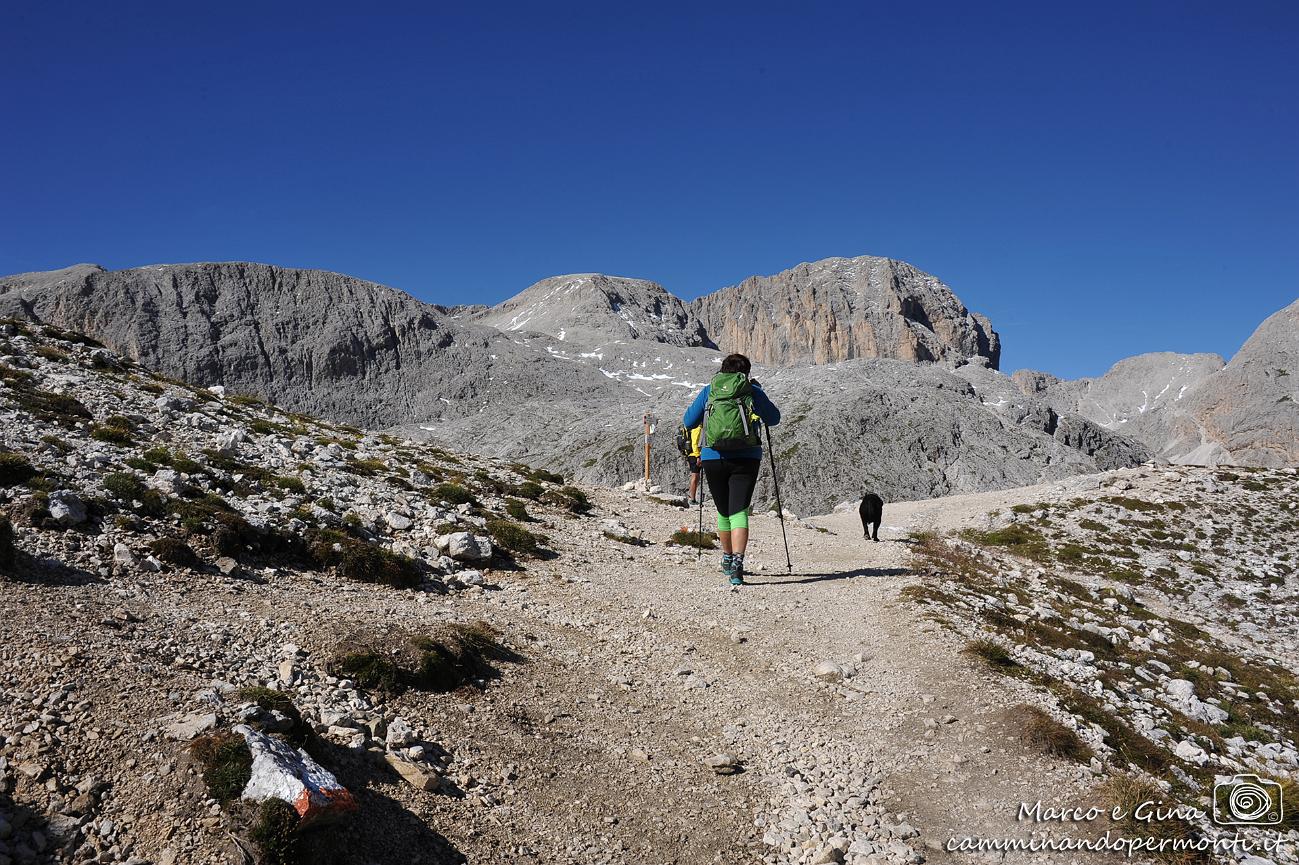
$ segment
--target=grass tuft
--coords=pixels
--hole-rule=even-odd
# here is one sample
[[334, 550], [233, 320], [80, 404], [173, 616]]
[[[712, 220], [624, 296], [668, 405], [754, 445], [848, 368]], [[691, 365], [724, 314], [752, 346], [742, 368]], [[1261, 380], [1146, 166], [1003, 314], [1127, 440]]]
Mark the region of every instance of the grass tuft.
[[994, 669], [1004, 670], [1019, 666], [1010, 653], [1000, 642], [987, 638], [982, 638], [970, 641], [964, 649], [965, 653], [980, 659], [990, 667]]
[[191, 743], [190, 750], [200, 764], [204, 781], [211, 797], [226, 805], [239, 798], [251, 778], [252, 754], [246, 742], [241, 735], [222, 731], [201, 736]]
[[298, 836], [299, 815], [292, 805], [280, 799], [271, 798], [264, 801], [259, 805], [256, 820], [249, 835], [259, 848], [263, 865], [294, 865], [301, 861]]
[[17, 486], [25, 483], [36, 475], [36, 471], [26, 456], [20, 453], [11, 451], [0, 451], [0, 487], [6, 487]]
[[1008, 716], [1020, 727], [1020, 737], [1022, 741], [1048, 754], [1082, 763], [1090, 761], [1095, 754], [1073, 730], [1061, 723], [1037, 706], [1022, 704], [1011, 708]]

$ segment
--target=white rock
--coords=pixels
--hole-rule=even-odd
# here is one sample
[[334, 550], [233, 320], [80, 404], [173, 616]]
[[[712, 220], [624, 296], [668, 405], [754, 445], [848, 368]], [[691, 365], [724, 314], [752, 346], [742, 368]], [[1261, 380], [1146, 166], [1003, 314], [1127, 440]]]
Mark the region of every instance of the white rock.
[[446, 554], [452, 558], [461, 561], [479, 561], [491, 558], [493, 550], [490, 540], [468, 532], [456, 532], [447, 536]]
[[242, 794], [243, 799], [259, 801], [275, 798], [291, 803], [304, 821], [313, 821], [354, 810], [356, 806], [351, 793], [337, 781], [334, 775], [319, 765], [306, 753], [292, 748], [288, 743], [271, 737], [246, 725], [237, 725], [233, 731], [245, 737], [253, 757], [251, 777]]
[[415, 743], [417, 736], [415, 731], [403, 717], [395, 717], [388, 725], [385, 741], [389, 748], [405, 747]]
[[844, 676], [844, 672], [841, 666], [833, 661], [827, 660], [817, 664], [813, 671], [814, 677], [822, 681], [833, 682], [838, 682], [843, 680]]
[[173, 717], [164, 729], [164, 735], [171, 739], [183, 741], [191, 740], [201, 733], [214, 729], [217, 724], [217, 715], [213, 713], [198, 713]]
[[134, 555], [128, 546], [122, 543], [118, 543], [114, 545], [113, 554], [113, 558], [116, 563], [128, 566], [134, 564], [135, 560]]
[[385, 521], [389, 527], [395, 530], [404, 530], [408, 529], [413, 525], [413, 521], [409, 517], [397, 512], [390, 512], [385, 515]]
[[462, 585], [469, 586], [474, 586], [483, 585], [485, 579], [481, 571], [471, 569], [458, 572], [454, 576], [455, 580]]
[[226, 431], [218, 437], [218, 451], [225, 453], [231, 451], [239, 444], [245, 440], [246, 436], [243, 430], [237, 428]]
[[59, 490], [50, 493], [47, 506], [52, 518], [62, 526], [69, 527], [81, 524], [86, 520], [86, 507], [78, 495], [69, 490]]

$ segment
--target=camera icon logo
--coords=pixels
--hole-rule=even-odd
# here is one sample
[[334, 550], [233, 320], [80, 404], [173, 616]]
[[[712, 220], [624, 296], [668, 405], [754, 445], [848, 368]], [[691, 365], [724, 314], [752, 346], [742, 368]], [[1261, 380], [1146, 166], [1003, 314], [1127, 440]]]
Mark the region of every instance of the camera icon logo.
[[1279, 825], [1284, 811], [1283, 795], [1281, 784], [1247, 773], [1217, 780], [1213, 789], [1213, 822], [1220, 825]]

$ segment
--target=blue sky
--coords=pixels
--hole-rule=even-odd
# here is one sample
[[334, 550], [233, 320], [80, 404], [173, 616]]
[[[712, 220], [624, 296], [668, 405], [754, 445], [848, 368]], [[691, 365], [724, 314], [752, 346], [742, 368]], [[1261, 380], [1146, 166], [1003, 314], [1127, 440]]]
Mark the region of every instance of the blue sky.
[[1299, 296], [1299, 4], [1280, 2], [969, 3], [517, 4], [72, 4], [16, 1], [1, 11], [0, 274], [92, 261], [112, 268], [195, 260], [251, 260], [340, 271], [394, 285], [432, 302], [496, 302], [551, 274], [596, 271], [654, 279], [684, 298], [822, 256], [876, 254], [905, 259], [947, 281], [970, 308], [989, 314], [1004, 339], [1003, 368], [1033, 367], [1068, 376], [1099, 373], [1124, 356], [1149, 350], [1233, 352], [1263, 318]]

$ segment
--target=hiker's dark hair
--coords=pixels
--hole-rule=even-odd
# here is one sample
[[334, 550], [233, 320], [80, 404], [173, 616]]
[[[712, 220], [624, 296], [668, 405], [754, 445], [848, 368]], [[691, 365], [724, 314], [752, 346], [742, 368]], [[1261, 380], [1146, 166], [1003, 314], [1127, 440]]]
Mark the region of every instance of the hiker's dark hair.
[[738, 353], [734, 353], [727, 356], [722, 362], [720, 372], [725, 373], [734, 373], [738, 372], [747, 375], [751, 373], [751, 363], [747, 356]]

